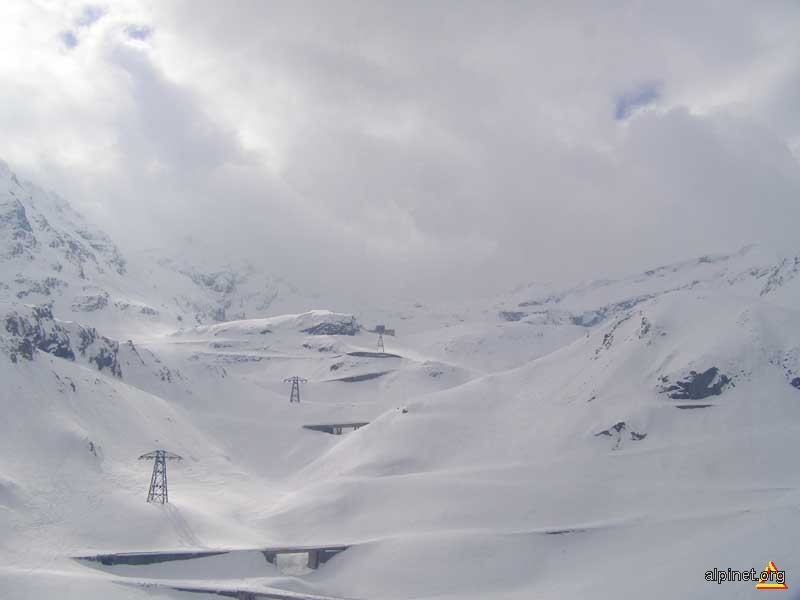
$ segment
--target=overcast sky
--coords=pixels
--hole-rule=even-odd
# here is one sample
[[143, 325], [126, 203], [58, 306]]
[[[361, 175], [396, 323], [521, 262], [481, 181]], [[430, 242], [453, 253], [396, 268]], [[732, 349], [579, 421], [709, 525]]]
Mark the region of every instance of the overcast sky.
[[335, 292], [346, 289], [373, 294], [464, 295], [531, 281], [563, 282], [620, 275], [662, 263], [758, 242], [800, 250], [800, 3], [794, 1], [641, 2], [297, 1], [73, 2], [4, 0], [0, 5], [0, 157], [21, 174], [59, 192], [118, 239], [125, 248], [160, 246], [204, 260], [246, 257], [306, 287]]

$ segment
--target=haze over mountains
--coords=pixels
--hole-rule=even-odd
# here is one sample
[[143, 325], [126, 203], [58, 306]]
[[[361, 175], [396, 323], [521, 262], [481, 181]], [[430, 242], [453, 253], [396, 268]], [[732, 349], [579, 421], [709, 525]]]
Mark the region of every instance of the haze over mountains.
[[[25, 182], [3, 164], [0, 171], [0, 371], [3, 383], [0, 446], [0, 593], [5, 598], [195, 598], [173, 588], [346, 598], [463, 598], [638, 597], [751, 597], [754, 585], [706, 583], [704, 572], [716, 568], [761, 569], [770, 559], [787, 572], [790, 592], [799, 572], [798, 475], [793, 467], [800, 439], [800, 255], [781, 256], [762, 245], [656, 268], [618, 280], [600, 280], [562, 289], [532, 283], [484, 300], [355, 306], [333, 313], [322, 298], [270, 277], [268, 263], [248, 267], [194, 264], [190, 257], [122, 253], [111, 238], [71, 209], [65, 199]], [[101, 552], [238, 549], [223, 555], [145, 566], [104, 566], [71, 559]], [[170, 466], [170, 505], [158, 506], [144, 502], [150, 467], [135, 457], [161, 446], [185, 456], [185, 462]], [[266, 561], [257, 548], [302, 545], [349, 545], [316, 571]], [[304, 429], [303, 424], [370, 423], [342, 436]], [[285, 377], [307, 377], [300, 404], [289, 404]], [[396, 329], [396, 336], [385, 336], [386, 353], [375, 353], [377, 323]]]
[[18, 178], [5, 163], [0, 163], [0, 186], [2, 201], [0, 219], [3, 266], [3, 281], [0, 291], [3, 301], [51, 302], [56, 311], [93, 324], [104, 324], [106, 328], [135, 328], [140, 325], [151, 330], [161, 327], [172, 329], [204, 323], [264, 314], [293, 299], [299, 305], [298, 292], [285, 282], [277, 280], [250, 264], [199, 266], [182, 256], [165, 256], [154, 250], [138, 249], [135, 258], [124, 256], [109, 236], [89, 223], [62, 198]]
[[798, 439], [800, 400], [800, 4], [792, 1], [574, 2], [220, 0], [4, 0], [0, 10], [0, 233], [0, 600], [213, 600], [516, 600], [576, 598], [751, 598], [756, 582], [711, 582], [707, 576], [776, 568], [787, 576], [784, 597], [800, 597]]

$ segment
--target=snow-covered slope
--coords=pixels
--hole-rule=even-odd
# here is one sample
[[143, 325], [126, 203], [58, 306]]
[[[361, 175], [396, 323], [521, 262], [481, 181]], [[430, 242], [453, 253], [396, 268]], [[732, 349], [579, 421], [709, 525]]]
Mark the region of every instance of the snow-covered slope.
[[[800, 260], [757, 247], [654, 269], [622, 280], [589, 282], [563, 290], [527, 285], [489, 301], [356, 307], [346, 314], [323, 310], [250, 313], [260, 296], [243, 292], [249, 283], [193, 274], [184, 263], [124, 260], [111, 241], [52, 199], [46, 201], [6, 173], [7, 196], [2, 196], [0, 306], [0, 410], [0, 598], [193, 598], [171, 586], [369, 599], [575, 598], [749, 598], [756, 584], [706, 582], [708, 569], [762, 569], [769, 560], [787, 573], [790, 597], [800, 589], [798, 478], [792, 467], [800, 441]], [[351, 545], [315, 571], [268, 563], [258, 551], [244, 551], [154, 566], [89, 566], [69, 558], [105, 552], [166, 549], [251, 548], [298, 545]], [[185, 457], [170, 467], [170, 505], [156, 506], [144, 502], [151, 464], [135, 458], [161, 446]], [[305, 429], [303, 425], [369, 423], [341, 436]], [[108, 303], [91, 311], [76, 307], [76, 297], [107, 292]], [[229, 318], [238, 300], [246, 318], [216, 322], [203, 307], [224, 307]], [[300, 403], [289, 403], [289, 376], [305, 378]], [[379, 323], [396, 331], [384, 337], [386, 352], [375, 352]], [[152, 307], [158, 314], [131, 312], [133, 306]], [[49, 276], [67, 283], [44, 285]]]

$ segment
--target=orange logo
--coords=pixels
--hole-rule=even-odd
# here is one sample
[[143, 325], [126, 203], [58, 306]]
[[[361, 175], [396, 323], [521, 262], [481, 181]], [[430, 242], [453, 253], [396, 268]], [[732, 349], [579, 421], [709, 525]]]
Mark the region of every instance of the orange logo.
[[761, 574], [761, 576], [757, 584], [756, 589], [789, 589], [785, 581], [785, 572], [778, 571], [773, 561], [770, 561], [765, 569]]

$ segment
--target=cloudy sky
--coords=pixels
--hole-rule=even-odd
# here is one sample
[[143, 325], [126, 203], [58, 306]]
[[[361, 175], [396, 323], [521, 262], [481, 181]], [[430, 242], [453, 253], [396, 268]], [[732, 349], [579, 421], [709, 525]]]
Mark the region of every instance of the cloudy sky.
[[124, 248], [159, 246], [203, 260], [247, 257], [310, 288], [373, 294], [470, 294], [530, 281], [561, 282], [618, 275], [666, 262], [758, 242], [800, 251], [800, 5], [795, 1], [546, 2], [210, 1], [77, 2], [4, 0], [0, 6], [0, 156], [21, 174], [57, 191], [118, 238]]

